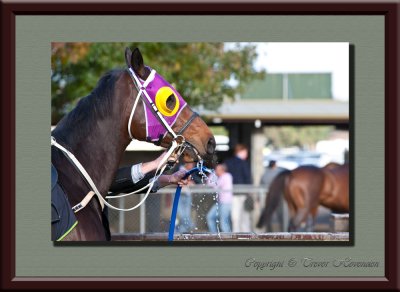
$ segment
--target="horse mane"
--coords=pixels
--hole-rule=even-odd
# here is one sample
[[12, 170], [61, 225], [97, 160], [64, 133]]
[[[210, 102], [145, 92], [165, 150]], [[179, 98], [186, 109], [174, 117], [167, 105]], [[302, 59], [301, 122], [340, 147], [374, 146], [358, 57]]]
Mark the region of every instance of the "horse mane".
[[110, 71], [109, 71], [102, 76], [95, 87], [90, 94], [80, 99], [75, 108], [65, 116], [61, 120], [53, 132], [57, 136], [55, 137], [67, 142], [69, 140], [68, 136], [73, 136], [69, 139], [79, 139], [83, 136], [85, 136], [96, 127], [96, 121], [105, 118], [112, 110], [112, 101], [114, 94], [116, 82], [124, 70], [122, 69], [115, 69]]

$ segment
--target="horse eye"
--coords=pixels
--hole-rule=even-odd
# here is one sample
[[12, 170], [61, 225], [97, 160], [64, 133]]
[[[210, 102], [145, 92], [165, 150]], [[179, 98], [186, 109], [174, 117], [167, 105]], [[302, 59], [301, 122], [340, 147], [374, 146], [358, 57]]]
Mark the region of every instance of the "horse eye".
[[168, 109], [173, 110], [175, 107], [176, 102], [176, 98], [174, 94], [172, 94], [167, 98], [166, 103], [166, 105]]

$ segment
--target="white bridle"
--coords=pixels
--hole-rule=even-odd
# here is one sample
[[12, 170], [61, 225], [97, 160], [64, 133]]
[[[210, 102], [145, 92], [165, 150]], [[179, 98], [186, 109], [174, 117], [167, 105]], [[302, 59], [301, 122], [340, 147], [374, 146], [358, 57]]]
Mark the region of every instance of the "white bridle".
[[[127, 209], [118, 208], [108, 203], [102, 196], [98, 190], [95, 184], [85, 169], [76, 157], [69, 151], [57, 142], [53, 136], [51, 138], [51, 145], [56, 147], [64, 152], [67, 156], [74, 164], [78, 169], [92, 189], [84, 198], [81, 202], [71, 208], [76, 213], [84, 208], [94, 195], [98, 195], [97, 196], [103, 209], [105, 205], [112, 209], [120, 211], [130, 211], [135, 209], [139, 207], [146, 199], [151, 191], [153, 186], [155, 182], [158, 178], [164, 171], [167, 165], [166, 163], [168, 158], [169, 158], [177, 147], [178, 147], [175, 141], [173, 141], [173, 145], [175, 143], [168, 151], [160, 162], [158, 166], [154, 177], [152, 181], [144, 187], [138, 190], [128, 194], [124, 194], [124, 196], [135, 194], [141, 191], [147, 187], [149, 188], [144, 198], [135, 206], [131, 208]], [[108, 197], [105, 198], [117, 198], [122, 196], [116, 196]]]
[[190, 143], [186, 142], [184, 137], [181, 134], [197, 116], [197, 114], [193, 114], [192, 116], [181, 129], [177, 135], [165, 120], [151, 99], [145, 88], [154, 79], [156, 72], [153, 68], [150, 74], [143, 84], [141, 86], [139, 79], [132, 68], [128, 68], [128, 72], [134, 81], [138, 92], [136, 99], [132, 108], [128, 123], [128, 132], [131, 139], [134, 140], [131, 130], [131, 125], [133, 118], [139, 99], [144, 95], [150, 105], [151, 105], [153, 113], [157, 115], [160, 121], [173, 138], [172, 143], [166, 154], [160, 161], [153, 178], [147, 185], [140, 189], [130, 193], [116, 196], [106, 196], [107, 199], [112, 198], [119, 198], [139, 193], [140, 192], [148, 187], [146, 194], [138, 204], [131, 208], [125, 209], [116, 207], [108, 203], [99, 192], [95, 184], [85, 169], [76, 157], [68, 150], [57, 142], [55, 138], [51, 135], [51, 145], [56, 147], [62, 151], [72, 162], [76, 166], [92, 189], [84, 198], [80, 203], [72, 207], [72, 210], [76, 213], [83, 209], [93, 197], [96, 194], [103, 209], [105, 205], [112, 209], [120, 211], [130, 211], [136, 209], [146, 200], [152, 189], [156, 180], [160, 177], [165, 170], [168, 160], [174, 153], [177, 154], [177, 160], [189, 144], [201, 161], [201, 158], [197, 150]]

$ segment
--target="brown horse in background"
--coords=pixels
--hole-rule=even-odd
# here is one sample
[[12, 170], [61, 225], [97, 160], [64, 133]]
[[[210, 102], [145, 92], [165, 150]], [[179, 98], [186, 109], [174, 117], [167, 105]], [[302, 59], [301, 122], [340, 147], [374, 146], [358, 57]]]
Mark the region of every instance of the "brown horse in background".
[[288, 205], [290, 216], [289, 231], [295, 231], [300, 228], [304, 228], [308, 231], [312, 230], [319, 205], [323, 206], [330, 209], [336, 213], [345, 213], [349, 212], [349, 171], [348, 164], [342, 165], [344, 166], [320, 168], [313, 166], [302, 166], [292, 171], [287, 180], [284, 194]]
[[349, 212], [349, 169], [348, 164], [342, 165], [331, 163], [322, 168], [309, 165], [305, 166], [301, 166], [291, 171], [284, 171], [275, 178], [271, 185], [266, 201], [266, 207], [262, 213], [257, 225], [258, 229], [267, 223], [267, 231], [271, 231], [271, 217], [273, 213], [278, 206], [283, 196], [286, 200], [288, 205], [290, 218], [289, 225], [289, 231], [296, 231], [302, 229], [308, 231], [312, 231], [319, 204], [330, 209], [336, 213], [345, 213]]

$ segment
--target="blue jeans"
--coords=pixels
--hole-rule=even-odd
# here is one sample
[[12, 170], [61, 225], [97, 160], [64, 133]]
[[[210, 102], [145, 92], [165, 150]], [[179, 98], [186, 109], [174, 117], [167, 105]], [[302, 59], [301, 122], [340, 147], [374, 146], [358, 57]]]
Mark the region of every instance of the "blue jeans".
[[211, 233], [216, 233], [218, 232], [216, 220], [217, 218], [217, 211], [218, 213], [220, 230], [218, 231], [223, 232], [231, 232], [231, 210], [232, 204], [230, 203], [218, 203], [218, 209], [216, 204], [212, 206], [207, 215], [207, 222], [208, 228]]
[[180, 198], [177, 211], [177, 218], [179, 219], [179, 223], [176, 227], [176, 231], [181, 233], [188, 232], [194, 227], [194, 226], [192, 222], [191, 215], [192, 195], [183, 193]]

